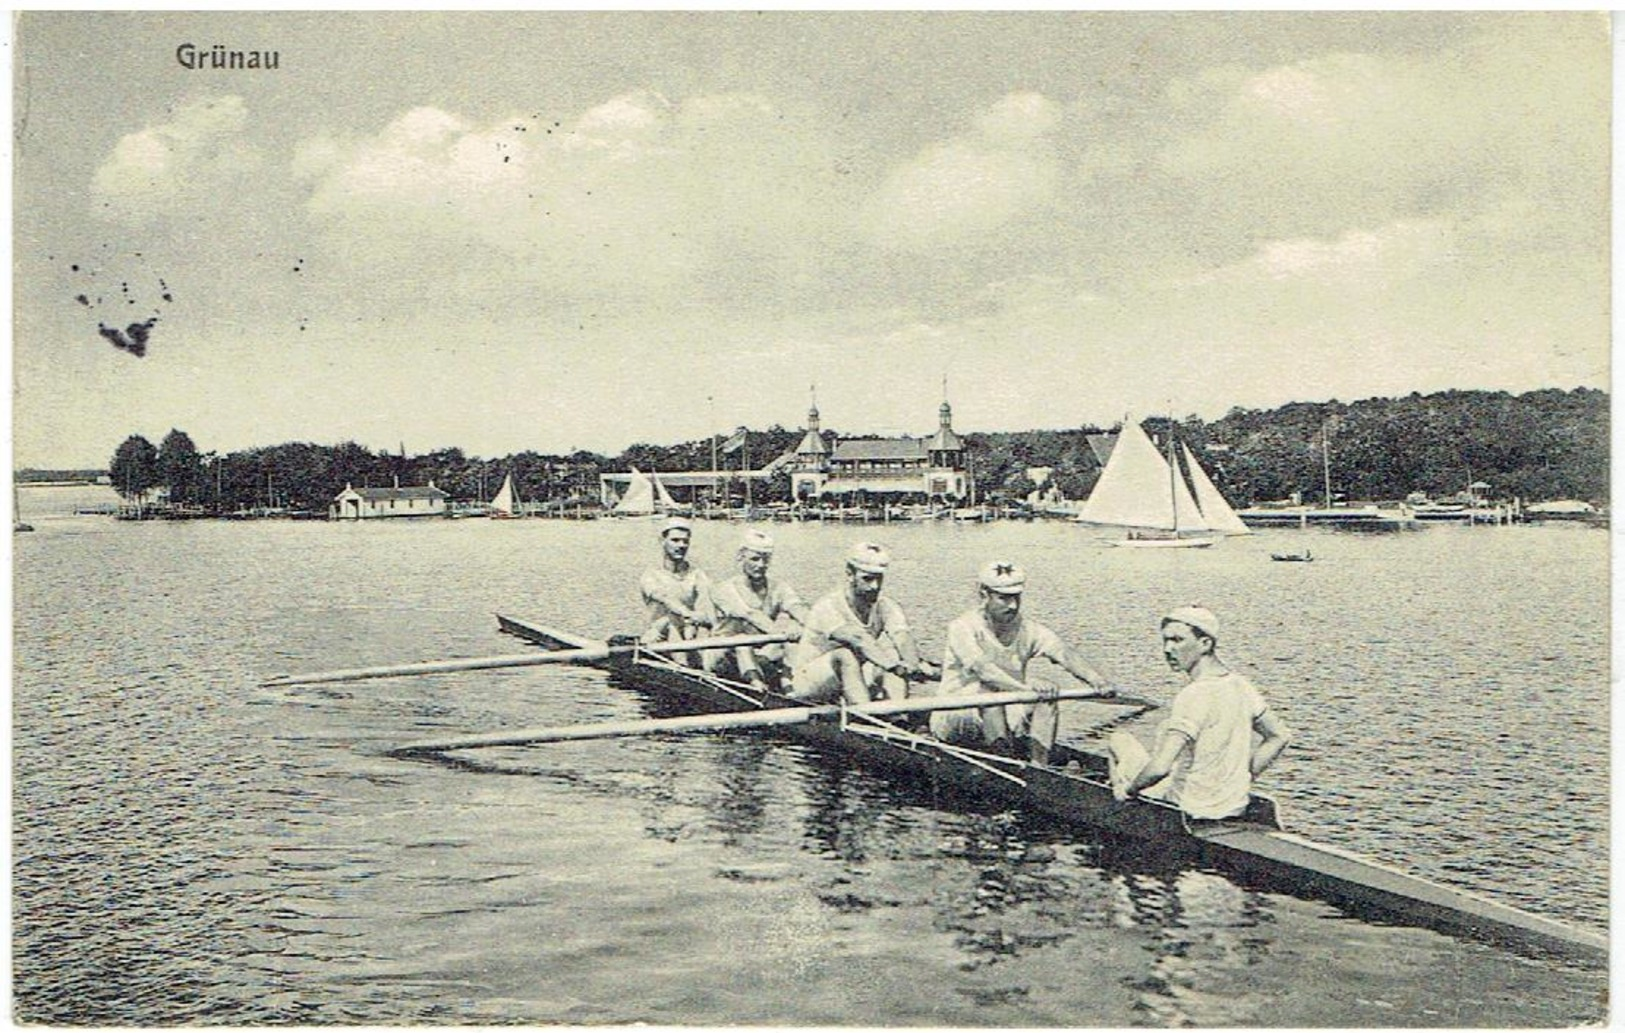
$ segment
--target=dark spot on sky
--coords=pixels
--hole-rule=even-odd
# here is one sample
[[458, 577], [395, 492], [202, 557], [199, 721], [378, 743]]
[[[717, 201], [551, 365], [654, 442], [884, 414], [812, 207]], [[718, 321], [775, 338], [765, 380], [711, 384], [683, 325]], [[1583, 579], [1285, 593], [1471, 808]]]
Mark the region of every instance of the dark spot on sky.
[[[145, 356], [153, 328], [159, 321], [161, 306], [150, 302], [150, 297], [142, 285], [143, 277], [135, 281], [127, 280], [117, 281], [118, 291], [126, 306], [139, 306], [147, 308], [151, 314], [146, 320], [126, 323], [122, 327], [101, 322], [97, 325], [98, 334], [120, 349], [139, 357]], [[84, 291], [73, 294], [73, 300], [80, 305], [98, 311], [108, 300], [101, 294]], [[173, 303], [174, 296], [165, 279], [158, 278], [159, 295], [163, 303]], [[106, 270], [82, 268], [75, 262], [70, 268], [76, 273], [83, 271], [99, 278]], [[128, 252], [135, 258], [143, 258], [143, 252]], [[110, 249], [111, 245], [103, 243], [103, 250]]]
[[138, 357], [144, 357], [152, 328], [157, 322], [157, 316], [144, 321], [130, 324], [123, 330], [98, 323], [98, 333], [117, 347]]

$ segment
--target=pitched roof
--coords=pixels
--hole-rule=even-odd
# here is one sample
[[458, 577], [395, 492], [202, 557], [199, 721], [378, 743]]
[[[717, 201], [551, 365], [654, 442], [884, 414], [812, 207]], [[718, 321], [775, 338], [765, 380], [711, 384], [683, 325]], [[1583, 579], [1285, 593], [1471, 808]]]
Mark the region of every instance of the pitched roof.
[[420, 499], [444, 499], [448, 497], [448, 493], [434, 486], [399, 487], [380, 488], [365, 487], [348, 489], [365, 500], [373, 501]]
[[828, 453], [828, 448], [821, 435], [817, 432], [809, 429], [796, 449], [795, 455], [823, 455]]
[[927, 447], [933, 452], [948, 451], [964, 451], [963, 440], [950, 428], [945, 426], [940, 428], [930, 441]]
[[928, 459], [927, 452], [921, 440], [912, 438], [888, 439], [839, 440], [832, 456], [833, 461]]

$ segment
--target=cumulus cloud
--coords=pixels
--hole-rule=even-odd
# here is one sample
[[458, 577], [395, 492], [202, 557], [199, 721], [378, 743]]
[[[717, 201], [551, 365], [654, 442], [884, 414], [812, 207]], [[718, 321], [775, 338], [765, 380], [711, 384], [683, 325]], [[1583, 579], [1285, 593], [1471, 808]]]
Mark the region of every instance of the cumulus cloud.
[[1375, 229], [1351, 228], [1334, 239], [1298, 238], [1267, 241], [1248, 259], [1190, 279], [1192, 283], [1269, 284], [1304, 283], [1350, 290], [1374, 290], [1426, 275], [1431, 268], [1454, 258], [1454, 233], [1443, 220], [1401, 220]]
[[1499, 206], [1507, 194], [1535, 196], [1557, 194], [1585, 205], [1588, 219], [1598, 217], [1606, 174], [1605, 137], [1592, 131], [1608, 110], [1605, 96], [1575, 96], [1575, 81], [1607, 84], [1605, 67], [1583, 77], [1573, 66], [1577, 60], [1598, 60], [1607, 47], [1576, 45], [1587, 23], [1570, 19], [1537, 25], [1526, 20], [1467, 38], [1456, 49], [1417, 55], [1332, 52], [1269, 68], [1220, 68], [1170, 86], [1164, 98], [1179, 130], [1157, 152], [1154, 168], [1184, 197], [1223, 198], [1230, 219], [1256, 236], [1331, 235], [1348, 226], [1477, 212], [1489, 197]]
[[312, 185], [308, 209], [362, 265], [380, 253], [408, 257], [397, 245], [409, 238], [414, 262], [440, 251], [522, 273], [561, 297], [650, 291], [743, 289], [751, 278], [794, 270], [809, 262], [829, 219], [829, 160], [822, 140], [790, 128], [765, 98], [746, 94], [707, 95], [675, 103], [653, 91], [635, 91], [600, 102], [568, 122], [513, 116], [478, 125], [455, 113], [426, 107], [405, 112], [373, 136], [347, 140], [318, 137], [301, 144], [293, 168]]
[[1006, 96], [979, 115], [970, 133], [932, 145], [888, 176], [862, 211], [863, 231], [871, 242], [889, 250], [914, 251], [986, 243], [987, 236], [1052, 202], [1061, 176], [1052, 138], [1062, 119], [1060, 105], [1036, 93], [1015, 93]]
[[239, 96], [219, 96], [198, 99], [179, 106], [171, 120], [123, 136], [93, 175], [92, 192], [98, 213], [139, 226], [161, 217], [185, 214], [210, 197], [229, 192], [232, 184], [261, 165], [260, 153], [242, 138], [249, 121], [247, 106]]

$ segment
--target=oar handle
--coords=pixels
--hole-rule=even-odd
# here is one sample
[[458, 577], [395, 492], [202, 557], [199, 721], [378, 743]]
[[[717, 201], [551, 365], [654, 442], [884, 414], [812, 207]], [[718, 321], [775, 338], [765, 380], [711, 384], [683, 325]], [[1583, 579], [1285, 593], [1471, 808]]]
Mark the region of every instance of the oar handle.
[[260, 687], [278, 687], [355, 681], [380, 678], [534, 666], [558, 663], [590, 663], [604, 660], [611, 656], [637, 652], [657, 654], [785, 643], [792, 640], [791, 636], [758, 634], [649, 643], [629, 642], [603, 643], [581, 648], [373, 667], [348, 669], [275, 677], [262, 682]]

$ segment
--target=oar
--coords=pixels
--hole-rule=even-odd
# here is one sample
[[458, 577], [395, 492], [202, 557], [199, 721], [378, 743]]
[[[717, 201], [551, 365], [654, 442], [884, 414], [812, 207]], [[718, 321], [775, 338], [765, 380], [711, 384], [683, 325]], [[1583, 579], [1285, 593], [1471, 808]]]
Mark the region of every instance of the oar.
[[399, 755], [433, 753], [470, 748], [520, 745], [694, 731], [711, 731], [793, 725], [816, 720], [837, 718], [843, 713], [880, 716], [1039, 702], [1045, 699], [1085, 699], [1107, 704], [1143, 706], [1150, 702], [1141, 698], [1124, 696], [1098, 697], [1092, 689], [1076, 688], [1047, 693], [1019, 691], [881, 701], [844, 707], [840, 704], [783, 708], [723, 714], [700, 714], [671, 718], [518, 729], [406, 744], [389, 752]]
[[285, 675], [263, 681], [260, 687], [278, 687], [351, 681], [391, 677], [532, 666], [560, 663], [589, 663], [603, 660], [611, 656], [640, 652], [653, 654], [754, 646], [790, 642], [790, 636], [758, 634], [637, 644], [603, 644], [579, 648], [374, 667], [337, 670], [300, 675]]

